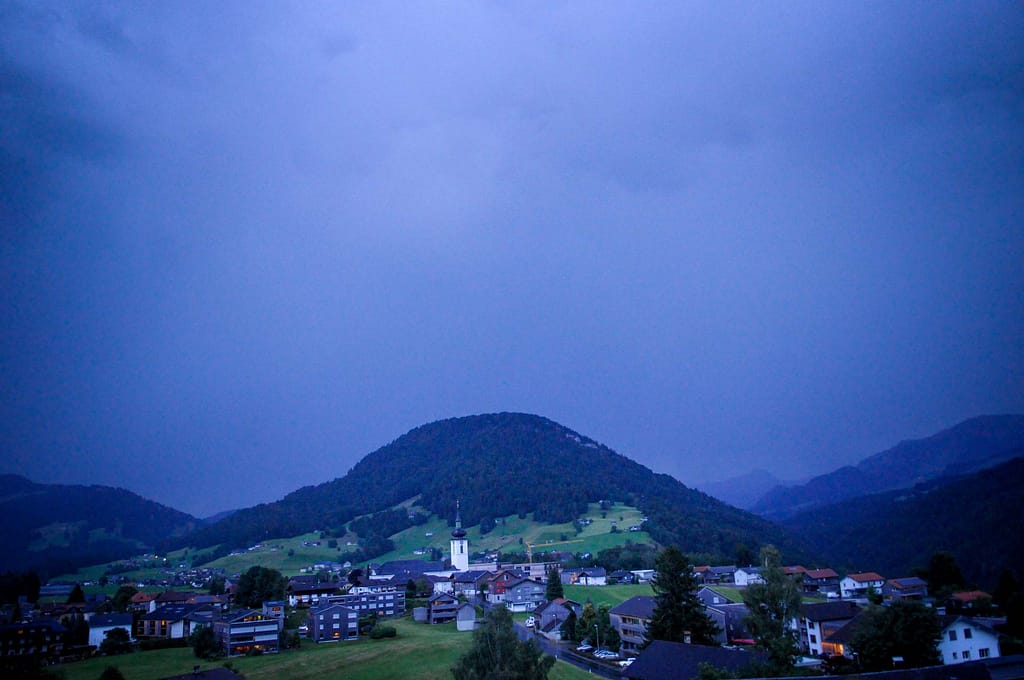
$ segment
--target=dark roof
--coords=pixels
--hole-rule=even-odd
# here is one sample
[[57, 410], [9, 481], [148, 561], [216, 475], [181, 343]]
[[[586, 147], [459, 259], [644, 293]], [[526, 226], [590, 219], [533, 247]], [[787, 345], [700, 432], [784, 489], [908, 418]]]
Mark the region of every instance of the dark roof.
[[580, 570], [581, 575], [585, 575], [589, 577], [597, 577], [606, 576], [607, 573], [604, 567], [593, 567], [589, 568], [584, 568]]
[[860, 621], [860, 617], [863, 615], [863, 611], [841, 627], [825, 637], [824, 640], [833, 643], [847, 645], [851, 643]]
[[95, 615], [90, 618], [89, 623], [89, 628], [114, 627], [125, 627], [130, 630], [133, 623], [133, 618], [131, 614], [107, 614], [105, 615]]
[[407, 575], [411, 574], [420, 575], [430, 571], [441, 571], [445, 568], [443, 562], [437, 561], [413, 560], [396, 560], [383, 563], [376, 570], [376, 574], [381, 575]]
[[938, 618], [943, 631], [947, 628], [959, 622], [962, 622], [988, 632], [994, 635], [1000, 634], [990, 625], [986, 622], [982, 622], [975, 618], [961, 615], [945, 615]]
[[656, 604], [654, 596], [645, 596], [639, 595], [634, 596], [611, 609], [608, 613], [614, 613], [621, 616], [629, 616], [638, 618], [649, 619], [652, 617]]
[[913, 588], [926, 587], [927, 585], [926, 581], [918, 577], [908, 577], [904, 578], [899, 578], [889, 579], [887, 583], [898, 588]]
[[834, 601], [836, 602], [815, 603], [803, 605], [802, 610], [803, 616], [812, 621], [831, 621], [847, 619], [853, 619], [861, 609], [856, 603], [848, 601]]
[[460, 583], [472, 583], [484, 576], [490, 574], [490, 572], [486, 570], [467, 570], [469, 571], [456, 572], [453, 576], [453, 581]]
[[746, 667], [754, 663], [765, 662], [767, 658], [763, 652], [727, 649], [720, 647], [678, 643], [657, 640], [652, 642], [624, 672], [625, 677], [637, 680], [690, 680], [700, 675], [700, 664], [705, 663], [734, 672], [740, 672]]
[[[965, 663], [910, 669], [876, 672], [859, 676], [873, 680], [992, 680], [992, 676], [985, 662], [979, 661]], [[853, 676], [847, 675], [845, 676], [819, 676], [816, 680], [850, 680]], [[1020, 678], [1018, 674], [1013, 678]]]
[[181, 603], [174, 603], [161, 606], [143, 616], [141, 620], [165, 620], [174, 621], [181, 620], [194, 611], [200, 606]]

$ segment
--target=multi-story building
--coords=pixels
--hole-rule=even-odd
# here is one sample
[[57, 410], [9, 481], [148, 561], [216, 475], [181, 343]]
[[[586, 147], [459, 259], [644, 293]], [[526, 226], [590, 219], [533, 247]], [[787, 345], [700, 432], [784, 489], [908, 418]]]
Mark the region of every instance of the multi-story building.
[[656, 605], [655, 598], [651, 596], [635, 596], [612, 608], [609, 612], [611, 626], [615, 628], [619, 635], [621, 643], [620, 652], [626, 654], [637, 654], [646, 642], [646, 631], [652, 617]]
[[308, 637], [316, 642], [351, 640], [358, 638], [358, 621], [359, 613], [355, 610], [336, 603], [325, 602], [309, 610], [307, 617]]
[[214, 633], [224, 654], [228, 656], [236, 656], [254, 653], [277, 653], [279, 649], [279, 633], [277, 620], [254, 610], [243, 610], [227, 614], [221, 619], [213, 622]]

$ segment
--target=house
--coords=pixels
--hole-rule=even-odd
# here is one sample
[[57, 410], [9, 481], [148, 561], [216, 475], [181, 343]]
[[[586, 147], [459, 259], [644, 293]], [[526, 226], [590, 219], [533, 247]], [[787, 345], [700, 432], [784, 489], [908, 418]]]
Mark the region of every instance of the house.
[[803, 592], [810, 594], [820, 593], [825, 594], [834, 593], [838, 594], [840, 591], [840, 579], [838, 573], [828, 567], [821, 569], [814, 569], [805, 571], [803, 575]]
[[374, 612], [379, 616], [400, 616], [405, 613], [406, 601], [406, 594], [404, 590], [398, 590], [391, 592], [331, 595], [320, 598], [320, 603], [339, 604], [362, 613], [369, 613]]
[[106, 615], [94, 615], [89, 621], [89, 633], [88, 644], [94, 646], [99, 647], [104, 640], [107, 632], [115, 628], [122, 628], [128, 633], [130, 639], [133, 628], [133, 618], [131, 614], [110, 614]]
[[503, 602], [510, 611], [531, 611], [546, 601], [545, 593], [546, 589], [545, 584], [526, 578], [521, 578], [504, 584]]
[[456, 595], [476, 596], [485, 590], [484, 586], [488, 581], [492, 574], [488, 571], [484, 570], [470, 570], [454, 573], [451, 577], [452, 591], [451, 592]]
[[739, 601], [729, 597], [722, 592], [710, 586], [703, 586], [697, 592], [697, 598], [701, 600], [705, 606], [711, 606], [735, 603]]
[[279, 638], [278, 621], [255, 610], [243, 610], [227, 615], [213, 623], [213, 631], [223, 653], [227, 656], [238, 656], [253, 653], [277, 653], [279, 649]]
[[745, 567], [736, 569], [733, 575], [735, 585], [739, 587], [745, 587], [754, 584], [763, 584], [764, 580], [762, 576], [760, 567]]
[[198, 606], [182, 603], [178, 604], [165, 604], [142, 616], [138, 621], [137, 625], [136, 638], [157, 638], [178, 639], [187, 638], [191, 632], [190, 623], [186, 620], [188, 616], [197, 610]]
[[582, 612], [582, 605], [566, 598], [556, 598], [540, 605], [533, 611], [536, 629], [540, 634], [549, 639], [555, 641], [561, 640], [561, 625], [574, 614], [578, 617]]
[[738, 568], [733, 565], [727, 565], [725, 566], [702, 566], [694, 568], [693, 573], [698, 582], [706, 584], [729, 584], [734, 583], [734, 575]]
[[940, 617], [942, 632], [938, 647], [944, 664], [948, 665], [999, 657], [998, 633], [990, 626], [968, 617], [957, 615]]
[[457, 611], [460, 605], [458, 599], [448, 594], [443, 593], [436, 594], [428, 600], [427, 607], [427, 623], [434, 624], [448, 623], [456, 619]]
[[888, 579], [882, 587], [881, 593], [885, 601], [889, 602], [904, 599], [922, 600], [928, 596], [927, 584], [922, 578], [915, 577]]
[[151, 609], [150, 604], [156, 599], [157, 595], [154, 593], [149, 593], [140, 591], [131, 596], [130, 602], [130, 606], [133, 611], [140, 613], [146, 613], [151, 611], [156, 606], [154, 605]]
[[655, 598], [651, 596], [634, 596], [609, 610], [610, 625], [618, 632], [621, 642], [620, 652], [626, 654], [637, 654], [646, 642], [646, 632], [653, 615], [656, 604]]
[[278, 631], [283, 630], [286, 616], [285, 607], [285, 602], [282, 600], [276, 600], [274, 601], [265, 601], [262, 606], [262, 612], [264, 616], [275, 619], [278, 623]]
[[804, 575], [807, 571], [807, 569], [801, 565], [782, 566], [784, 574], [799, 580], [802, 581]]
[[[509, 583], [515, 582], [525, 578], [522, 574], [511, 570], [503, 569], [491, 576], [488, 582], [487, 601], [493, 603], [499, 603], [504, 602], [505, 594], [506, 589]], [[563, 572], [563, 583], [566, 583]]]
[[476, 608], [472, 605], [468, 603], [463, 603], [458, 608], [456, 614], [456, 630], [462, 632], [475, 630], [476, 625], [476, 619], [477, 615]]
[[577, 582], [581, 585], [590, 586], [602, 586], [607, 585], [607, 573], [604, 567], [592, 567], [590, 568], [584, 568], [579, 570], [578, 578]]
[[862, 609], [855, 603], [848, 601], [835, 601], [831, 602], [804, 604], [802, 608], [802, 615], [799, 621], [799, 630], [801, 645], [808, 654], [816, 656], [825, 654], [830, 655], [842, 654], [835, 649], [834, 643], [825, 642], [829, 637], [855, 618]]
[[946, 601], [947, 612], [967, 612], [978, 609], [981, 603], [991, 603], [991, 595], [983, 591], [977, 590], [953, 593]]
[[307, 618], [308, 637], [317, 643], [324, 642], [358, 639], [359, 627], [358, 621], [359, 613], [355, 610], [340, 604], [325, 601], [310, 609]]
[[840, 590], [842, 597], [846, 598], [859, 597], [865, 597], [870, 589], [880, 593], [886, 580], [880, 575], [874, 572], [849, 574], [840, 581]]
[[719, 647], [679, 643], [656, 640], [651, 643], [630, 666], [623, 670], [623, 676], [632, 680], [688, 680], [701, 676], [701, 666], [705, 664], [744, 677], [743, 671], [755, 663], [764, 664], [768, 656], [761, 652], [749, 650], [736, 650]]
[[642, 584], [649, 583], [654, 579], [655, 573], [653, 569], [641, 569], [637, 570], [631, 570], [631, 572], [636, 578], [636, 583]]
[[705, 612], [715, 623], [718, 627], [720, 632], [716, 637], [716, 642], [723, 644], [752, 644], [752, 636], [746, 627], [745, 620], [750, 611], [744, 603], [722, 602], [724, 603], [706, 605]]
[[339, 593], [339, 585], [335, 582], [326, 582], [322, 583], [306, 578], [295, 577], [290, 580], [286, 590], [287, 600], [290, 607], [316, 605], [321, 598]]
[[609, 584], [634, 584], [638, 583], [638, 577], [632, 572], [625, 570], [617, 570], [608, 574], [607, 578]]
[[23, 621], [0, 626], [0, 657], [9, 661], [11, 657], [45, 659], [58, 659], [64, 649], [66, 635], [69, 631], [55, 619], [36, 619], [31, 621]]
[[444, 561], [432, 561], [409, 559], [411, 560], [396, 560], [383, 563], [373, 571], [373, 578], [385, 578], [394, 577], [405, 580], [411, 577], [416, 578], [425, 574], [438, 574], [446, 571]]

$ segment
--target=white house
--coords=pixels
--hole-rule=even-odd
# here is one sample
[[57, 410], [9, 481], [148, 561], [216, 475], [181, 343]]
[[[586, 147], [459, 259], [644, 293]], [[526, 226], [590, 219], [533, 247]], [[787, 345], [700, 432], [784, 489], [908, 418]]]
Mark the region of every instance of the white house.
[[943, 663], [947, 665], [999, 657], [998, 634], [990, 627], [970, 618], [961, 616], [942, 617], [943, 626], [939, 647]]
[[476, 622], [476, 610], [474, 606], [468, 603], [463, 603], [458, 609], [456, 615], [456, 626], [458, 631], [470, 631], [474, 630]]
[[107, 632], [115, 628], [123, 628], [129, 634], [129, 638], [132, 639], [133, 619], [131, 614], [110, 614], [108, 615], [95, 615], [90, 618], [89, 623], [89, 645], [99, 647], [104, 640]]
[[869, 589], [873, 588], [877, 592], [881, 594], [885, 579], [880, 575], [874, 572], [849, 574], [840, 581], [840, 589], [842, 597], [846, 598], [857, 597], [862, 597], [866, 595]]
[[589, 568], [584, 568], [580, 570], [578, 581], [579, 585], [594, 586], [602, 586], [607, 585], [607, 574], [604, 567], [593, 567]]
[[734, 582], [736, 586], [743, 587], [753, 584], [759, 584], [764, 583], [760, 567], [743, 567], [737, 569], [734, 573]]

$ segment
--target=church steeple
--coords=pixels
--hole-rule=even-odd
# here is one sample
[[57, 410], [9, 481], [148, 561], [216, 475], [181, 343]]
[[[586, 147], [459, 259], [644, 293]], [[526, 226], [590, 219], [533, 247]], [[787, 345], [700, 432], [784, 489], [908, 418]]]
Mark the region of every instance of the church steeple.
[[460, 508], [460, 503], [457, 499], [457, 507], [455, 523], [455, 528], [451, 533], [451, 537], [450, 545], [451, 551], [450, 555], [452, 567], [455, 571], [467, 571], [469, 566], [468, 559], [468, 541], [466, 537], [466, 532], [462, 527]]
[[451, 532], [452, 538], [463, 538], [466, 536], [466, 532], [462, 527], [460, 512], [460, 502], [461, 501], [457, 500], [457, 509], [455, 523], [455, 529]]

